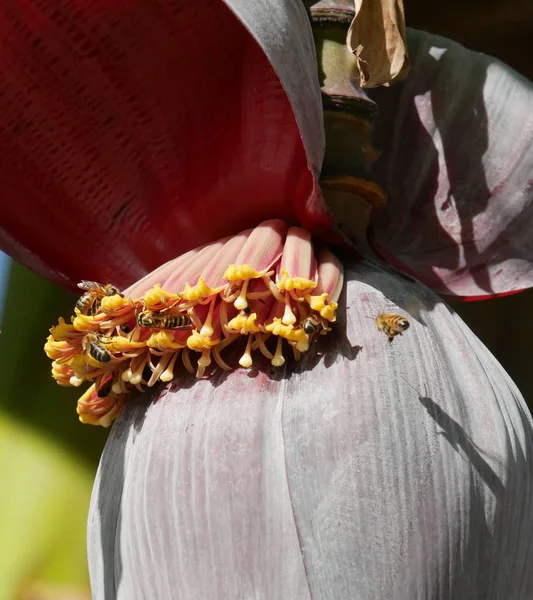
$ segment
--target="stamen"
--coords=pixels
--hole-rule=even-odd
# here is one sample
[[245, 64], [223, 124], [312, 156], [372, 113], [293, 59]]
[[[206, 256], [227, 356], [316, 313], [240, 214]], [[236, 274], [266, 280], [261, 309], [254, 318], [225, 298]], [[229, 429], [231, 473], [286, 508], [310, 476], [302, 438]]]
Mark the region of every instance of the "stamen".
[[249, 335], [248, 338], [246, 348], [244, 353], [240, 359], [239, 362], [240, 365], [245, 368], [249, 368], [252, 366], [253, 360], [251, 356], [251, 347], [253, 335]]
[[223, 369], [229, 371], [233, 370], [232, 369], [222, 358], [220, 354], [220, 352], [222, 344], [221, 344], [217, 346], [216, 346], [212, 349], [212, 353], [216, 363]]
[[69, 382], [71, 386], [75, 387], [79, 387], [85, 380], [85, 378], [78, 378], [78, 376], [76, 375], [74, 375], [70, 377]]
[[225, 286], [213, 289], [208, 286], [205, 281], [203, 277], [200, 277], [196, 285], [192, 287], [187, 283], [184, 290], [183, 295], [184, 298], [190, 301], [200, 300], [212, 296], [217, 295], [223, 290]]
[[143, 372], [149, 357], [149, 353], [147, 353], [140, 359], [138, 367], [134, 371], [129, 380], [131, 384], [136, 385], [140, 384], [143, 379]]
[[209, 309], [208, 314], [204, 323], [200, 330], [200, 335], [208, 337], [212, 336], [214, 332], [212, 325], [212, 320], [214, 305], [215, 307], [216, 295], [210, 301]]
[[224, 336], [226, 337], [229, 335], [227, 331], [228, 321], [227, 303], [223, 301], [220, 305], [219, 315], [222, 331]]
[[196, 378], [203, 378], [205, 370], [211, 363], [211, 350], [208, 348], [203, 351], [201, 356], [198, 360], [198, 366], [196, 374]]
[[170, 362], [164, 372], [160, 375], [159, 379], [163, 382], [169, 382], [173, 379], [174, 375], [173, 371], [175, 363], [180, 352], [179, 350], [174, 353], [172, 357]]
[[151, 376], [147, 384], [148, 387], [151, 387], [159, 380], [160, 376], [167, 367], [169, 363], [173, 357], [171, 354], [166, 354], [161, 357], [156, 367], [154, 369], [150, 363], [153, 371]]
[[272, 360], [273, 356], [266, 346], [263, 338], [263, 334], [259, 333], [258, 332], [255, 336], [254, 345], [253, 343], [252, 349], [255, 349], [254, 346], [259, 348], [261, 352], [264, 356], [270, 360]]
[[122, 372], [121, 379], [126, 382], [130, 382], [133, 372], [130, 365], [129, 369], [128, 367], [123, 373]]
[[[298, 227], [289, 227], [281, 220], [271, 220], [255, 228], [204, 246], [168, 263], [130, 288], [130, 292], [101, 297], [85, 315], [76, 308], [71, 324], [59, 319], [45, 345], [45, 352], [52, 361], [52, 375], [61, 386], [78, 386], [85, 381], [96, 381], [96, 389], [106, 398], [99, 398], [94, 386], [79, 399], [78, 412], [83, 422], [108, 425], [118, 412], [126, 394], [135, 386], [140, 391], [144, 385], [153, 386], [159, 381], [171, 382], [178, 354], [188, 372], [202, 378], [212, 362], [224, 370], [232, 370], [220, 353], [242, 335], [247, 335], [245, 350], [239, 361], [240, 367], [249, 368], [253, 365], [252, 353], [258, 349], [276, 367], [284, 365], [283, 340], [287, 339], [297, 360], [310, 346], [310, 342], [329, 332], [328, 322], [335, 322], [338, 299], [342, 285], [342, 265], [326, 247], [316, 249], [309, 233]], [[276, 336], [276, 350], [273, 354], [265, 343], [272, 335]], [[147, 327], [137, 325], [137, 317], [144, 310], [145, 314]], [[192, 361], [191, 350], [200, 354], [197, 364]], [[314, 328], [307, 320], [323, 320]]]
[[187, 312], [191, 320], [194, 325], [195, 328], [199, 331], [202, 327], [202, 323], [194, 308], [190, 308]]
[[237, 310], [243, 310], [248, 307], [248, 303], [246, 297], [247, 290], [249, 282], [249, 280], [244, 280], [240, 293], [236, 300], [235, 299], [234, 305]]
[[283, 324], [288, 325], [293, 325], [297, 320], [292, 310], [290, 302], [290, 296], [285, 296], [285, 305], [284, 314], [282, 318]]
[[284, 301], [284, 296], [279, 290], [272, 280], [269, 278], [263, 278], [263, 280], [266, 286], [267, 286], [271, 293], [278, 302], [283, 303]]
[[182, 361], [186, 369], [190, 374], [194, 374], [194, 372], [195, 372], [190, 359], [190, 353], [188, 348], [184, 348], [181, 357], [182, 355]]
[[274, 355], [271, 361], [271, 364], [276, 367], [281, 367], [285, 362], [285, 358], [283, 357], [282, 350], [282, 339], [284, 338], [278, 337], [277, 342], [276, 350]]

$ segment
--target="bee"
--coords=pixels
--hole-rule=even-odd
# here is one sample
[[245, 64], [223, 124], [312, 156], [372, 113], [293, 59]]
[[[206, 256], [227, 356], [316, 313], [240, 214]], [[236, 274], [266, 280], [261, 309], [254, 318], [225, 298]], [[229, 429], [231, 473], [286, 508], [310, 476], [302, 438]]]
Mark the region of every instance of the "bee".
[[330, 330], [324, 320], [320, 315], [312, 314], [302, 321], [302, 328], [306, 334], [311, 336], [323, 331], [328, 331]]
[[396, 335], [400, 335], [409, 328], [410, 324], [408, 320], [403, 316], [391, 313], [381, 313], [375, 320], [378, 329], [383, 332], [388, 336], [388, 342], [391, 343]]
[[111, 393], [113, 380], [111, 378], [108, 382], [98, 389], [97, 394], [98, 398], [103, 398], [107, 397]]
[[143, 311], [137, 315], [136, 320], [138, 325], [146, 328], [169, 329], [192, 329], [191, 318], [187, 315], [182, 313], [174, 314], [162, 314], [149, 311]]
[[94, 315], [100, 306], [101, 298], [118, 294], [123, 297], [118, 288], [110, 284], [102, 284], [92, 281], [83, 281], [78, 284], [78, 288], [86, 291], [79, 299], [76, 304], [76, 307], [82, 314], [87, 315], [89, 314]]
[[83, 350], [96, 361], [103, 363], [109, 362], [113, 356], [102, 346], [101, 336], [94, 334], [87, 334], [83, 341]]

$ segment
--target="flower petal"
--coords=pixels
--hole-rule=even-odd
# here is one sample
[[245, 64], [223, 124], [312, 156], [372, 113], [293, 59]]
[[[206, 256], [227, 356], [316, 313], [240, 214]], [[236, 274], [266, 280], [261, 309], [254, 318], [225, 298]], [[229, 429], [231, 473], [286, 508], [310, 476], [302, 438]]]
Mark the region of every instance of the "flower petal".
[[[346, 271], [347, 289], [338, 323], [318, 353], [308, 352], [297, 365], [287, 360], [283, 370], [238, 371], [184, 388], [182, 379], [151, 399], [148, 394], [128, 404], [112, 430], [99, 468], [92, 499], [89, 524], [89, 560], [94, 600], [157, 598], [352, 598], [356, 589], [358, 597], [385, 600], [392, 598], [526, 598], [533, 585], [533, 572], [528, 566], [533, 557], [533, 472], [527, 458], [533, 450], [533, 425], [520, 394], [505, 372], [456, 314], [426, 288], [391, 273], [389, 269], [362, 262]], [[416, 298], [418, 314], [411, 317], [411, 328], [391, 344], [376, 328], [373, 318], [382, 311], [405, 313]]]
[[381, 119], [377, 126], [378, 145], [384, 150], [375, 167], [376, 176], [382, 180], [391, 198], [374, 220], [373, 241], [375, 250], [385, 260], [416, 276], [439, 293], [457, 296], [492, 296], [533, 286], [533, 239], [529, 226], [533, 219], [533, 134], [533, 86], [516, 72], [492, 57], [470, 51], [447, 39], [410, 29], [408, 34], [409, 50], [413, 65], [408, 81], [390, 89], [371, 91], [372, 98], [380, 105]]
[[299, 222], [318, 235], [333, 226], [315, 180], [320, 170], [324, 145], [319, 84], [312, 34], [302, 4], [287, 0], [262, 0], [257, 2], [198, 0], [180, 4], [148, 0], [120, 3], [66, 1], [0, 8], [0, 85], [2, 92], [0, 132], [5, 151], [0, 153], [0, 183], [4, 200], [0, 208], [0, 246], [22, 263], [63, 285], [84, 279], [111, 281], [122, 288], [184, 251], [274, 217]]

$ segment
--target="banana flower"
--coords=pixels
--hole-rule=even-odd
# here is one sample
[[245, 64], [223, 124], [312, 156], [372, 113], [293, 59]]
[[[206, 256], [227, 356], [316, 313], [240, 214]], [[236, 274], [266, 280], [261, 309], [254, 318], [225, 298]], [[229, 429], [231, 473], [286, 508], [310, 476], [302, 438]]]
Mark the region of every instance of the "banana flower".
[[[359, 95], [368, 107], [377, 102], [376, 145], [381, 154], [367, 173], [387, 189], [388, 199], [366, 212], [365, 226], [334, 219], [323, 200], [319, 177], [335, 198], [335, 179], [324, 159], [325, 135], [319, 74], [325, 103], [331, 110], [342, 94], [330, 94], [317, 64], [309, 18], [300, 0], [197, 0], [193, 3], [148, 2], [61, 2], [0, 8], [3, 152], [0, 156], [2, 191], [0, 242], [13, 257], [55, 282], [72, 287], [81, 279], [114, 283], [124, 294], [105, 297], [97, 314], [76, 313], [73, 323], [59, 321], [46, 345], [59, 384], [95, 382], [77, 406], [83, 421], [107, 425], [116, 416], [94, 486], [88, 529], [89, 565], [94, 599], [315, 598], [433, 598], [526, 599], [533, 590], [532, 422], [522, 397], [500, 365], [462, 321], [428, 286], [451, 297], [489, 297], [533, 286], [533, 247], [527, 222], [532, 203], [531, 84], [500, 62], [420, 31], [407, 34], [412, 70], [405, 83]], [[190, 329], [155, 332], [139, 325], [138, 317], [177, 306], [189, 311]], [[411, 327], [390, 344], [373, 322], [379, 313], [402, 313]], [[91, 334], [109, 337], [106, 361], [91, 356]], [[403, 274], [371, 256], [359, 260], [347, 246], [352, 242], [402, 270]], [[305, 332], [304, 321], [311, 314], [321, 316], [321, 336]]]

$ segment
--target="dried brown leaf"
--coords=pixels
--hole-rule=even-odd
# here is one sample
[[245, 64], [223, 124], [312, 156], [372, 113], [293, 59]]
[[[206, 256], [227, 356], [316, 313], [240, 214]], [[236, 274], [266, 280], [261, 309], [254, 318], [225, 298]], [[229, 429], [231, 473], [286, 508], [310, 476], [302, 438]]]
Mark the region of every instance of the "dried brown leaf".
[[405, 21], [403, 0], [355, 0], [355, 6], [356, 14], [348, 32], [347, 45], [356, 58], [361, 87], [371, 88], [382, 85], [387, 86], [402, 80], [406, 77], [410, 66], [406, 42]]

